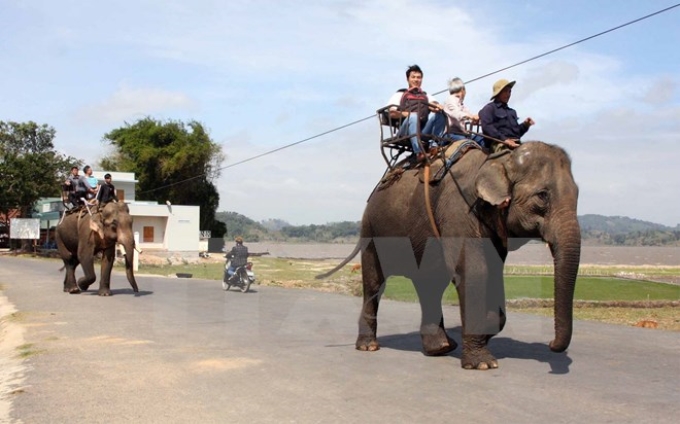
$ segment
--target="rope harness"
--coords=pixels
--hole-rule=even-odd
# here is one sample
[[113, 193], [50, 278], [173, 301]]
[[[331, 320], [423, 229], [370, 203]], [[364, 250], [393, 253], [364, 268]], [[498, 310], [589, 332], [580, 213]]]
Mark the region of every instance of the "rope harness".
[[438, 240], [441, 236], [436, 224], [432, 208], [429, 188], [430, 184], [438, 184], [450, 170], [454, 163], [458, 161], [470, 148], [482, 149], [475, 141], [464, 139], [446, 158], [446, 151], [442, 151], [441, 158], [444, 164], [437, 172], [432, 180], [430, 180], [430, 169], [431, 163], [429, 158], [426, 158], [424, 169], [424, 179], [423, 184], [426, 210], [431, 227], [434, 234]]

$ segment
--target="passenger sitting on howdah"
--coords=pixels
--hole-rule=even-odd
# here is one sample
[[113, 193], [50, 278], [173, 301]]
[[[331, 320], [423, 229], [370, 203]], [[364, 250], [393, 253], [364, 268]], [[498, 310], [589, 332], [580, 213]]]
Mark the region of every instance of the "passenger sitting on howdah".
[[[409, 150], [413, 153], [415, 163], [424, 160], [426, 152], [437, 146], [437, 143], [446, 130], [446, 117], [442, 110], [442, 106], [431, 96], [421, 89], [423, 73], [419, 65], [412, 65], [405, 71], [408, 84], [408, 88], [399, 90], [391, 96], [388, 102], [388, 106], [379, 110], [382, 123], [387, 123], [392, 127], [389, 139]], [[384, 136], [382, 141], [386, 141]]]
[[65, 207], [69, 210], [73, 210], [86, 204], [92, 206], [98, 203], [98, 197], [100, 186], [96, 177], [92, 177], [92, 170], [90, 166], [85, 166], [83, 169], [84, 175], [78, 175], [78, 167], [72, 166], [70, 174], [62, 186], [62, 200]]
[[443, 148], [455, 141], [462, 140], [472, 140], [476, 147], [482, 148], [487, 152], [494, 152], [504, 149], [512, 149], [518, 146], [520, 142], [519, 138], [535, 122], [529, 117], [519, 125], [515, 111], [507, 106], [511, 88], [515, 83], [503, 79], [496, 82], [493, 87], [492, 102], [484, 107], [478, 114], [473, 114], [463, 103], [466, 93], [465, 85], [459, 77], [449, 80], [449, 96], [443, 106], [421, 89], [423, 73], [418, 65], [411, 65], [406, 72], [409, 89], [399, 89], [389, 100], [387, 106], [377, 110], [381, 132], [381, 152], [389, 168], [393, 169], [400, 160], [402, 154], [409, 154], [409, 160], [403, 164], [403, 168], [415, 167], [427, 160], [428, 164], [439, 153], [444, 154]]

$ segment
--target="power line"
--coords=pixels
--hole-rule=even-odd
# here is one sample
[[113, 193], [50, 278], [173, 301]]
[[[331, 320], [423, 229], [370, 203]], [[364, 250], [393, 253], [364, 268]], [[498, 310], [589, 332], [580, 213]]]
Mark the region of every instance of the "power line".
[[[634, 24], [671, 10], [680, 6], [680, 3], [668, 7], [633, 20], [609, 29], [562, 46], [494, 71], [466, 81], [466, 84], [480, 80], [499, 73], [519, 66], [544, 57], [565, 49], [593, 39]], [[306, 142], [346, 128], [371, 119], [375, 119], [375, 114], [359, 119], [312, 136], [280, 147], [245, 159], [217, 169], [219, 171], [225, 170], [260, 158]], [[170, 184], [142, 192], [140, 194], [147, 193], [181, 184], [207, 175], [204, 173]], [[444, 89], [433, 94], [436, 95], [444, 93], [448, 89]]]
[[[483, 75], [472, 79], [466, 82], [467, 84], [507, 70], [552, 54], [562, 50], [595, 38], [639, 22], [660, 14], [680, 6], [680, 3], [679, 3], [636, 19], [612, 28], [584, 38], [530, 58], [516, 63], [498, 70]], [[448, 90], [445, 89], [433, 94], [436, 95], [440, 94]]]

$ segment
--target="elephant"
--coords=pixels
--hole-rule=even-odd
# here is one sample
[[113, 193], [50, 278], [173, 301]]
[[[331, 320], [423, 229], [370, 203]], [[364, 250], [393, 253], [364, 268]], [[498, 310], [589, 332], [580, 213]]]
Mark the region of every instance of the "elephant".
[[[125, 250], [125, 265], [127, 278], [135, 293], [139, 292], [133, 270], [133, 256], [135, 252], [135, 244], [132, 229], [133, 222], [128, 205], [122, 202], [111, 202], [100, 206], [96, 206], [89, 210], [84, 207], [64, 216], [62, 221], [57, 225], [55, 235], [58, 252], [64, 263], [66, 269], [63, 292], [75, 294], [85, 291], [95, 282], [94, 258], [97, 253], [102, 252], [100, 282], [98, 292], [99, 296], [111, 296], [110, 277], [115, 258], [115, 247], [118, 242]], [[76, 283], [75, 270], [80, 263], [85, 274]]]
[[425, 355], [444, 355], [458, 346], [447, 334], [444, 326], [441, 300], [448, 283], [454, 283], [459, 297], [462, 328], [461, 367], [482, 370], [498, 367], [498, 362], [487, 347], [490, 339], [502, 330], [506, 322], [503, 268], [507, 254], [531, 240], [541, 239], [549, 246], [554, 261], [554, 339], [548, 345], [553, 352], [565, 351], [571, 341], [573, 320], [573, 296], [580, 259], [581, 237], [577, 214], [578, 189], [572, 174], [570, 157], [561, 147], [538, 141], [527, 141], [516, 148], [489, 155], [481, 149], [468, 149], [450, 169], [443, 168], [442, 178], [430, 181], [424, 168], [408, 169], [394, 179], [384, 178], [375, 188], [368, 201], [362, 218], [359, 242], [350, 256], [332, 270], [316, 277], [323, 278], [338, 270], [361, 251], [363, 298], [356, 349], [363, 351], [375, 351], [381, 348], [376, 338], [378, 309], [386, 278], [392, 275], [402, 275], [412, 279], [421, 307], [421, 341]]

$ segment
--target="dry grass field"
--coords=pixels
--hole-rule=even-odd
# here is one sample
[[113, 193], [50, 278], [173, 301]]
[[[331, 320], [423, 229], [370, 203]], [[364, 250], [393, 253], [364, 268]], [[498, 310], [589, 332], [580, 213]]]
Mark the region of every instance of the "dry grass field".
[[[633, 265], [627, 266], [605, 265], [583, 265], [579, 271], [579, 279], [584, 282], [594, 279], [606, 282], [610, 279], [618, 281], [627, 280], [639, 282], [642, 289], [644, 285], [658, 286], [660, 282], [668, 289], [662, 300], [648, 301], [643, 289], [635, 300], [619, 301], [575, 301], [575, 319], [597, 321], [630, 326], [643, 326], [647, 328], [680, 331], [680, 266], [654, 265]], [[361, 296], [361, 272], [357, 258], [330, 277], [322, 280], [314, 279], [316, 275], [329, 270], [339, 263], [339, 259], [295, 259], [264, 256], [252, 258], [258, 284], [289, 288], [301, 288]], [[178, 272], [193, 274], [193, 278], [221, 279], [224, 264], [223, 259], [214, 257], [199, 263], [169, 266], [142, 266], [139, 273], [149, 273], [173, 276]], [[551, 284], [552, 265], [516, 265], [506, 267], [506, 287], [514, 281], [535, 278]], [[552, 304], [550, 298], [532, 299], [510, 299], [509, 293], [508, 310], [552, 316]], [[390, 279], [385, 296], [408, 301], [416, 301], [415, 292], [407, 279]], [[445, 296], [444, 303], [456, 303], [450, 296]]]

